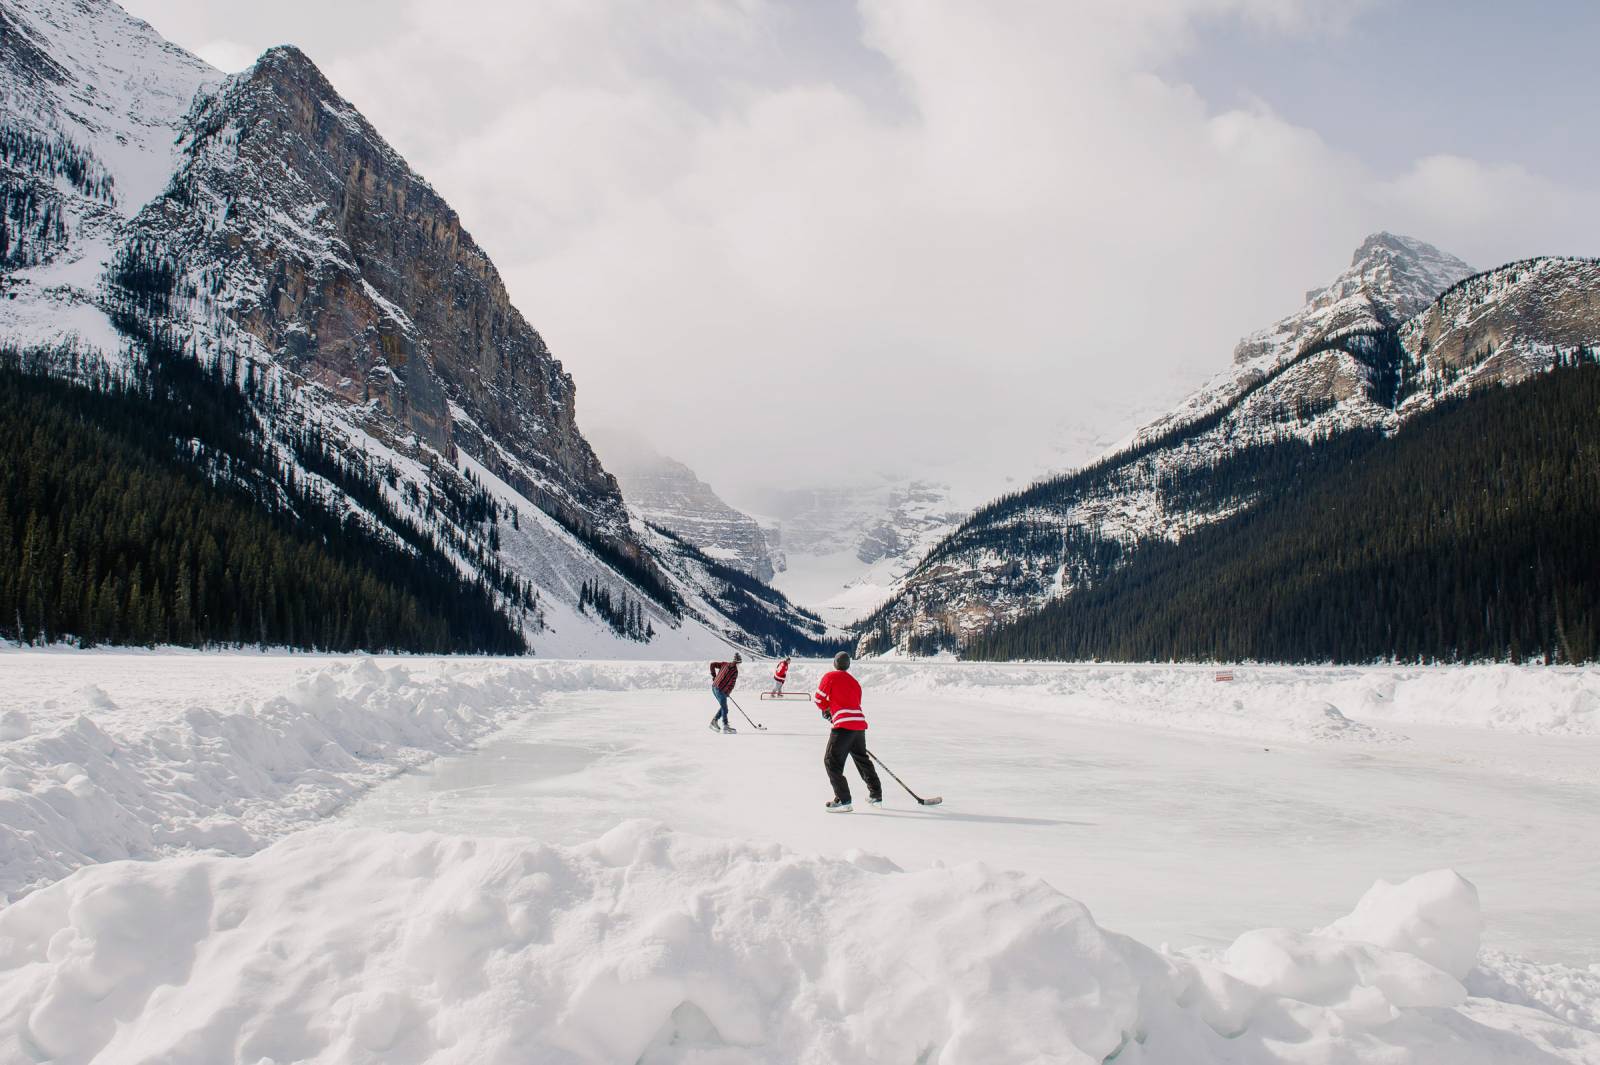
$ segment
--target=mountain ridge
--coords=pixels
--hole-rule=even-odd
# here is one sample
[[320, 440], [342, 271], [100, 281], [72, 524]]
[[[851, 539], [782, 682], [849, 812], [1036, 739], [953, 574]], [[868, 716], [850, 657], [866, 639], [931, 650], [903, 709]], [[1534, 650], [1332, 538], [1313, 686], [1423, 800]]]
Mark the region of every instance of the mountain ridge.
[[685, 464], [660, 451], [630, 432], [608, 428], [589, 432], [603, 456], [607, 467], [617, 478], [627, 500], [629, 510], [641, 520], [662, 527], [710, 556], [768, 583], [782, 567], [783, 560], [756, 519], [729, 504]]
[[[497, 270], [452, 209], [296, 47], [273, 47], [248, 69], [225, 78], [107, 0], [2, 0], [0, 15], [19, 30], [0, 42], [0, 90], [22, 103], [0, 127], [0, 144], [24, 145], [0, 157], [0, 202], [11, 254], [0, 271], [0, 342], [14, 364], [86, 385], [143, 381], [184, 360], [200, 368], [196, 396], [217, 389], [238, 422], [228, 433], [260, 458], [254, 491], [297, 498], [415, 551], [438, 554], [521, 626], [537, 654], [691, 656], [733, 644], [772, 649], [829, 631], [775, 599], [757, 635], [733, 620], [725, 584], [682, 558], [680, 546], [636, 528], [619, 488], [576, 426], [575, 383], [511, 301]], [[180, 594], [168, 573], [159, 594]], [[223, 454], [211, 475], [239, 460]], [[536, 589], [538, 611], [522, 609]]]
[[[1130, 444], [1081, 470], [1043, 481], [981, 507], [924, 557], [883, 605], [857, 624], [862, 650], [947, 650], [1118, 570], [1143, 542], [1174, 541], [1253, 506], [1263, 493], [1286, 490], [1288, 471], [1269, 464], [1207, 485], [1207, 470], [1247, 468], [1249, 456], [1284, 440], [1316, 441], [1358, 430], [1392, 434], [1404, 421], [1488, 381], [1517, 381], [1594, 350], [1600, 277], [1587, 260], [1542, 259], [1475, 274], [1464, 263], [1413, 239], [1375, 233], [1358, 248], [1351, 267], [1332, 285], [1311, 291], [1308, 306], [1240, 343], [1249, 356], [1131, 437]], [[1451, 283], [1402, 323], [1384, 308], [1416, 309], [1417, 291], [1375, 292], [1399, 273], [1405, 282]], [[1395, 255], [1416, 254], [1427, 269], [1395, 269]], [[1499, 315], [1468, 312], [1485, 304], [1494, 289]], [[1555, 326], [1551, 307], [1564, 308], [1567, 324]], [[1485, 329], [1505, 318], [1521, 328]], [[1522, 273], [1545, 278], [1549, 285], [1531, 285]], [[1450, 340], [1450, 360], [1437, 344]]]
[[963, 651], [972, 658], [1330, 662], [1454, 662], [1494, 660], [1582, 663], [1600, 658], [1600, 573], [1592, 563], [1592, 531], [1600, 517], [1600, 359], [1573, 360], [1508, 385], [1457, 394], [1404, 423], [1392, 436], [1366, 430], [1343, 434], [1315, 447], [1297, 442], [1301, 485], [1173, 543], [1151, 542], [1136, 547], [1125, 565], [1095, 583], [979, 634]]

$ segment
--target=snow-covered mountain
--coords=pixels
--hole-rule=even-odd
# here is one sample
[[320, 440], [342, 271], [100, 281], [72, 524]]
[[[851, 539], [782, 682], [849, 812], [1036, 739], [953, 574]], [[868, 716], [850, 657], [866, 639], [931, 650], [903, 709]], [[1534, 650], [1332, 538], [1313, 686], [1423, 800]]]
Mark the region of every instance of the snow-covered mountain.
[[1349, 268], [1327, 287], [1312, 291], [1302, 309], [1239, 343], [1231, 367], [1095, 463], [1073, 473], [1053, 477], [982, 507], [930, 551], [895, 589], [893, 597], [861, 625], [866, 648], [929, 651], [948, 647], [1112, 572], [1142, 542], [1180, 537], [1294, 487], [1288, 467], [1261, 462], [1272, 445], [1293, 439], [1315, 444], [1352, 429], [1392, 433], [1408, 419], [1484, 382], [1514, 382], [1563, 362], [1592, 359], [1600, 348], [1600, 265], [1592, 260], [1548, 258], [1515, 263], [1482, 274], [1421, 241], [1380, 232], [1360, 244]]
[[[287, 494], [311, 499], [422, 552], [436, 552], [508, 607], [514, 603], [536, 653], [694, 654], [754, 637], [718, 606], [724, 585], [697, 587], [679, 546], [636, 529], [619, 489], [576, 426], [574, 382], [513, 304], [495, 268], [453, 211], [297, 49], [279, 46], [237, 76], [225, 77], [107, 0], [0, 0], [0, 91], [7, 103], [0, 124], [0, 345], [32, 368], [83, 380], [148, 372], [157, 356], [193, 360], [247, 400], [245, 436], [262, 441]], [[596, 611], [594, 593], [603, 587], [610, 612]], [[815, 636], [817, 625], [796, 615], [799, 628]]]
[[131, 216], [164, 187], [178, 166], [177, 131], [198, 91], [218, 85], [223, 76], [106, 0], [4, 0], [0, 10], [0, 176], [0, 285], [6, 296], [0, 319], [4, 340], [14, 344], [65, 342], [109, 352], [120, 348], [122, 340], [98, 305], [97, 289]]
[[761, 497], [758, 503], [770, 538], [781, 551], [786, 566], [773, 582], [793, 598], [817, 610], [833, 624], [848, 624], [882, 602], [894, 582], [908, 570], [918, 557], [958, 522], [966, 511], [952, 499], [950, 486], [929, 479], [883, 474], [825, 486], [780, 488]]
[[931, 530], [941, 530], [962, 514], [950, 501], [950, 487], [927, 479], [882, 475], [825, 486], [782, 487], [762, 498], [762, 511], [780, 525], [785, 553], [820, 556], [849, 551], [862, 565], [901, 557]]
[[687, 465], [662, 453], [638, 436], [626, 431], [607, 428], [589, 432], [607, 467], [617, 478], [630, 510], [636, 517], [672, 532], [716, 560], [727, 563], [763, 581], [770, 581], [782, 564], [782, 556], [775, 554], [757, 520], [729, 505]]
[[[1304, 306], [1271, 326], [1244, 337], [1234, 348], [1232, 364], [1165, 414], [1142, 427], [1131, 442], [1150, 439], [1230, 405], [1269, 376], [1278, 374], [1305, 353], [1327, 349], [1390, 329], [1420, 313], [1447, 287], [1475, 272], [1467, 263], [1417, 239], [1381, 232], [1369, 236], [1353, 253], [1351, 265], [1330, 284], [1307, 292]], [[1354, 398], [1355, 381], [1347, 364], [1319, 366], [1320, 375], [1302, 373], [1280, 385], [1279, 392], [1318, 401], [1339, 393], [1343, 399]], [[1336, 384], [1326, 375], [1346, 373], [1343, 384]]]
[[1234, 363], [1249, 364], [1263, 357], [1286, 358], [1310, 345], [1404, 321], [1426, 308], [1445, 288], [1474, 272], [1467, 263], [1422, 241], [1381, 231], [1368, 237], [1353, 253], [1351, 266], [1326, 287], [1307, 292], [1304, 307], [1269, 327], [1245, 338], [1235, 347]]

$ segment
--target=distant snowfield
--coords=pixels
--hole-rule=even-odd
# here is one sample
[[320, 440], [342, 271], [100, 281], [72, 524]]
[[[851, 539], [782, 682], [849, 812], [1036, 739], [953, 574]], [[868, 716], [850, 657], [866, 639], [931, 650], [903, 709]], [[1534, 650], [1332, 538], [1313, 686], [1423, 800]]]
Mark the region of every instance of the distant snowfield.
[[[1600, 671], [1521, 669], [1240, 669], [1230, 684], [1199, 668], [861, 663], [874, 749], [916, 789], [946, 796], [942, 808], [918, 808], [886, 777], [886, 808], [830, 816], [820, 758], [825, 728], [806, 704], [758, 701], [759, 664], [736, 697], [768, 730], [713, 736], [701, 664], [7, 652], [0, 659], [0, 878], [0, 938], [0, 1061], [837, 1062], [1597, 1062], [1600, 1058], [1600, 875], [1594, 851], [1600, 794]], [[820, 667], [802, 662], [790, 687], [805, 688]]]
[[790, 554], [785, 570], [776, 574], [770, 583], [792, 601], [810, 609], [828, 623], [843, 627], [860, 620], [887, 599], [892, 591], [894, 579], [910, 567], [905, 559], [885, 559], [869, 565], [860, 562], [853, 548], [823, 555]]

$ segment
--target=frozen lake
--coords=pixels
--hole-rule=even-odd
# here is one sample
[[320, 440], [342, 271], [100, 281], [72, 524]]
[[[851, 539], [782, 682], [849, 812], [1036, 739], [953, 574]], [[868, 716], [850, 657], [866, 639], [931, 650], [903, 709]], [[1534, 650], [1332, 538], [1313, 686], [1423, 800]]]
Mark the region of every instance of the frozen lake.
[[[1600, 672], [1557, 668], [1248, 668], [1224, 685], [1205, 667], [859, 663], [874, 750], [942, 807], [918, 808], [888, 779], [886, 806], [830, 815], [820, 760], [827, 729], [807, 702], [740, 701], [770, 728], [712, 735], [704, 663], [6, 652], [0, 665], [0, 1061], [526, 1062], [1080, 1061], [1505, 1065], [1600, 1062], [1600, 878], [1595, 859]], [[796, 662], [796, 687], [806, 688], [822, 664]]]
[[1089, 906], [1099, 923], [1151, 943], [1225, 944], [1243, 930], [1262, 926], [1313, 927], [1337, 918], [1376, 879], [1400, 880], [1431, 868], [1450, 867], [1477, 883], [1484, 907], [1485, 945], [1542, 960], [1586, 964], [1600, 958], [1599, 739], [1585, 736], [1541, 736], [1416, 724], [1394, 727], [1392, 742], [1281, 743], [1093, 721], [1008, 697], [1005, 689], [953, 696], [889, 694], [873, 699], [870, 666], [864, 669], [872, 746], [918, 792], [943, 794], [945, 805], [924, 810], [885, 776], [886, 805], [874, 811], [850, 768], [858, 808], [848, 816], [821, 809], [830, 794], [820, 763], [827, 728], [806, 702], [764, 703], [748, 692], [739, 701], [768, 731], [756, 732], [734, 712], [738, 736], [709, 733], [710, 698], [698, 692], [656, 691], [562, 694], [466, 756], [445, 758], [378, 788], [345, 813], [347, 822], [389, 828], [530, 837], [561, 844], [589, 840], [627, 818], [648, 817], [695, 834], [776, 840], [797, 849], [837, 855], [856, 848], [885, 855], [906, 869], [974, 860], [1035, 873]]

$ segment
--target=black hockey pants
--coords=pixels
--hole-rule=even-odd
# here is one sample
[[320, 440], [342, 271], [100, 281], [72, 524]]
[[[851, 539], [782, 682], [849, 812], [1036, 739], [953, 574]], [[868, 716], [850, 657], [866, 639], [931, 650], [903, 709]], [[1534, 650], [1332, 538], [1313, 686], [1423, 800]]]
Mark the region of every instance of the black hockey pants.
[[834, 728], [830, 732], [823, 762], [837, 799], [846, 802], [851, 802], [851, 794], [843, 769], [847, 757], [853, 761], [858, 773], [867, 786], [870, 798], [882, 798], [882, 786], [875, 767], [867, 752], [866, 730]]

